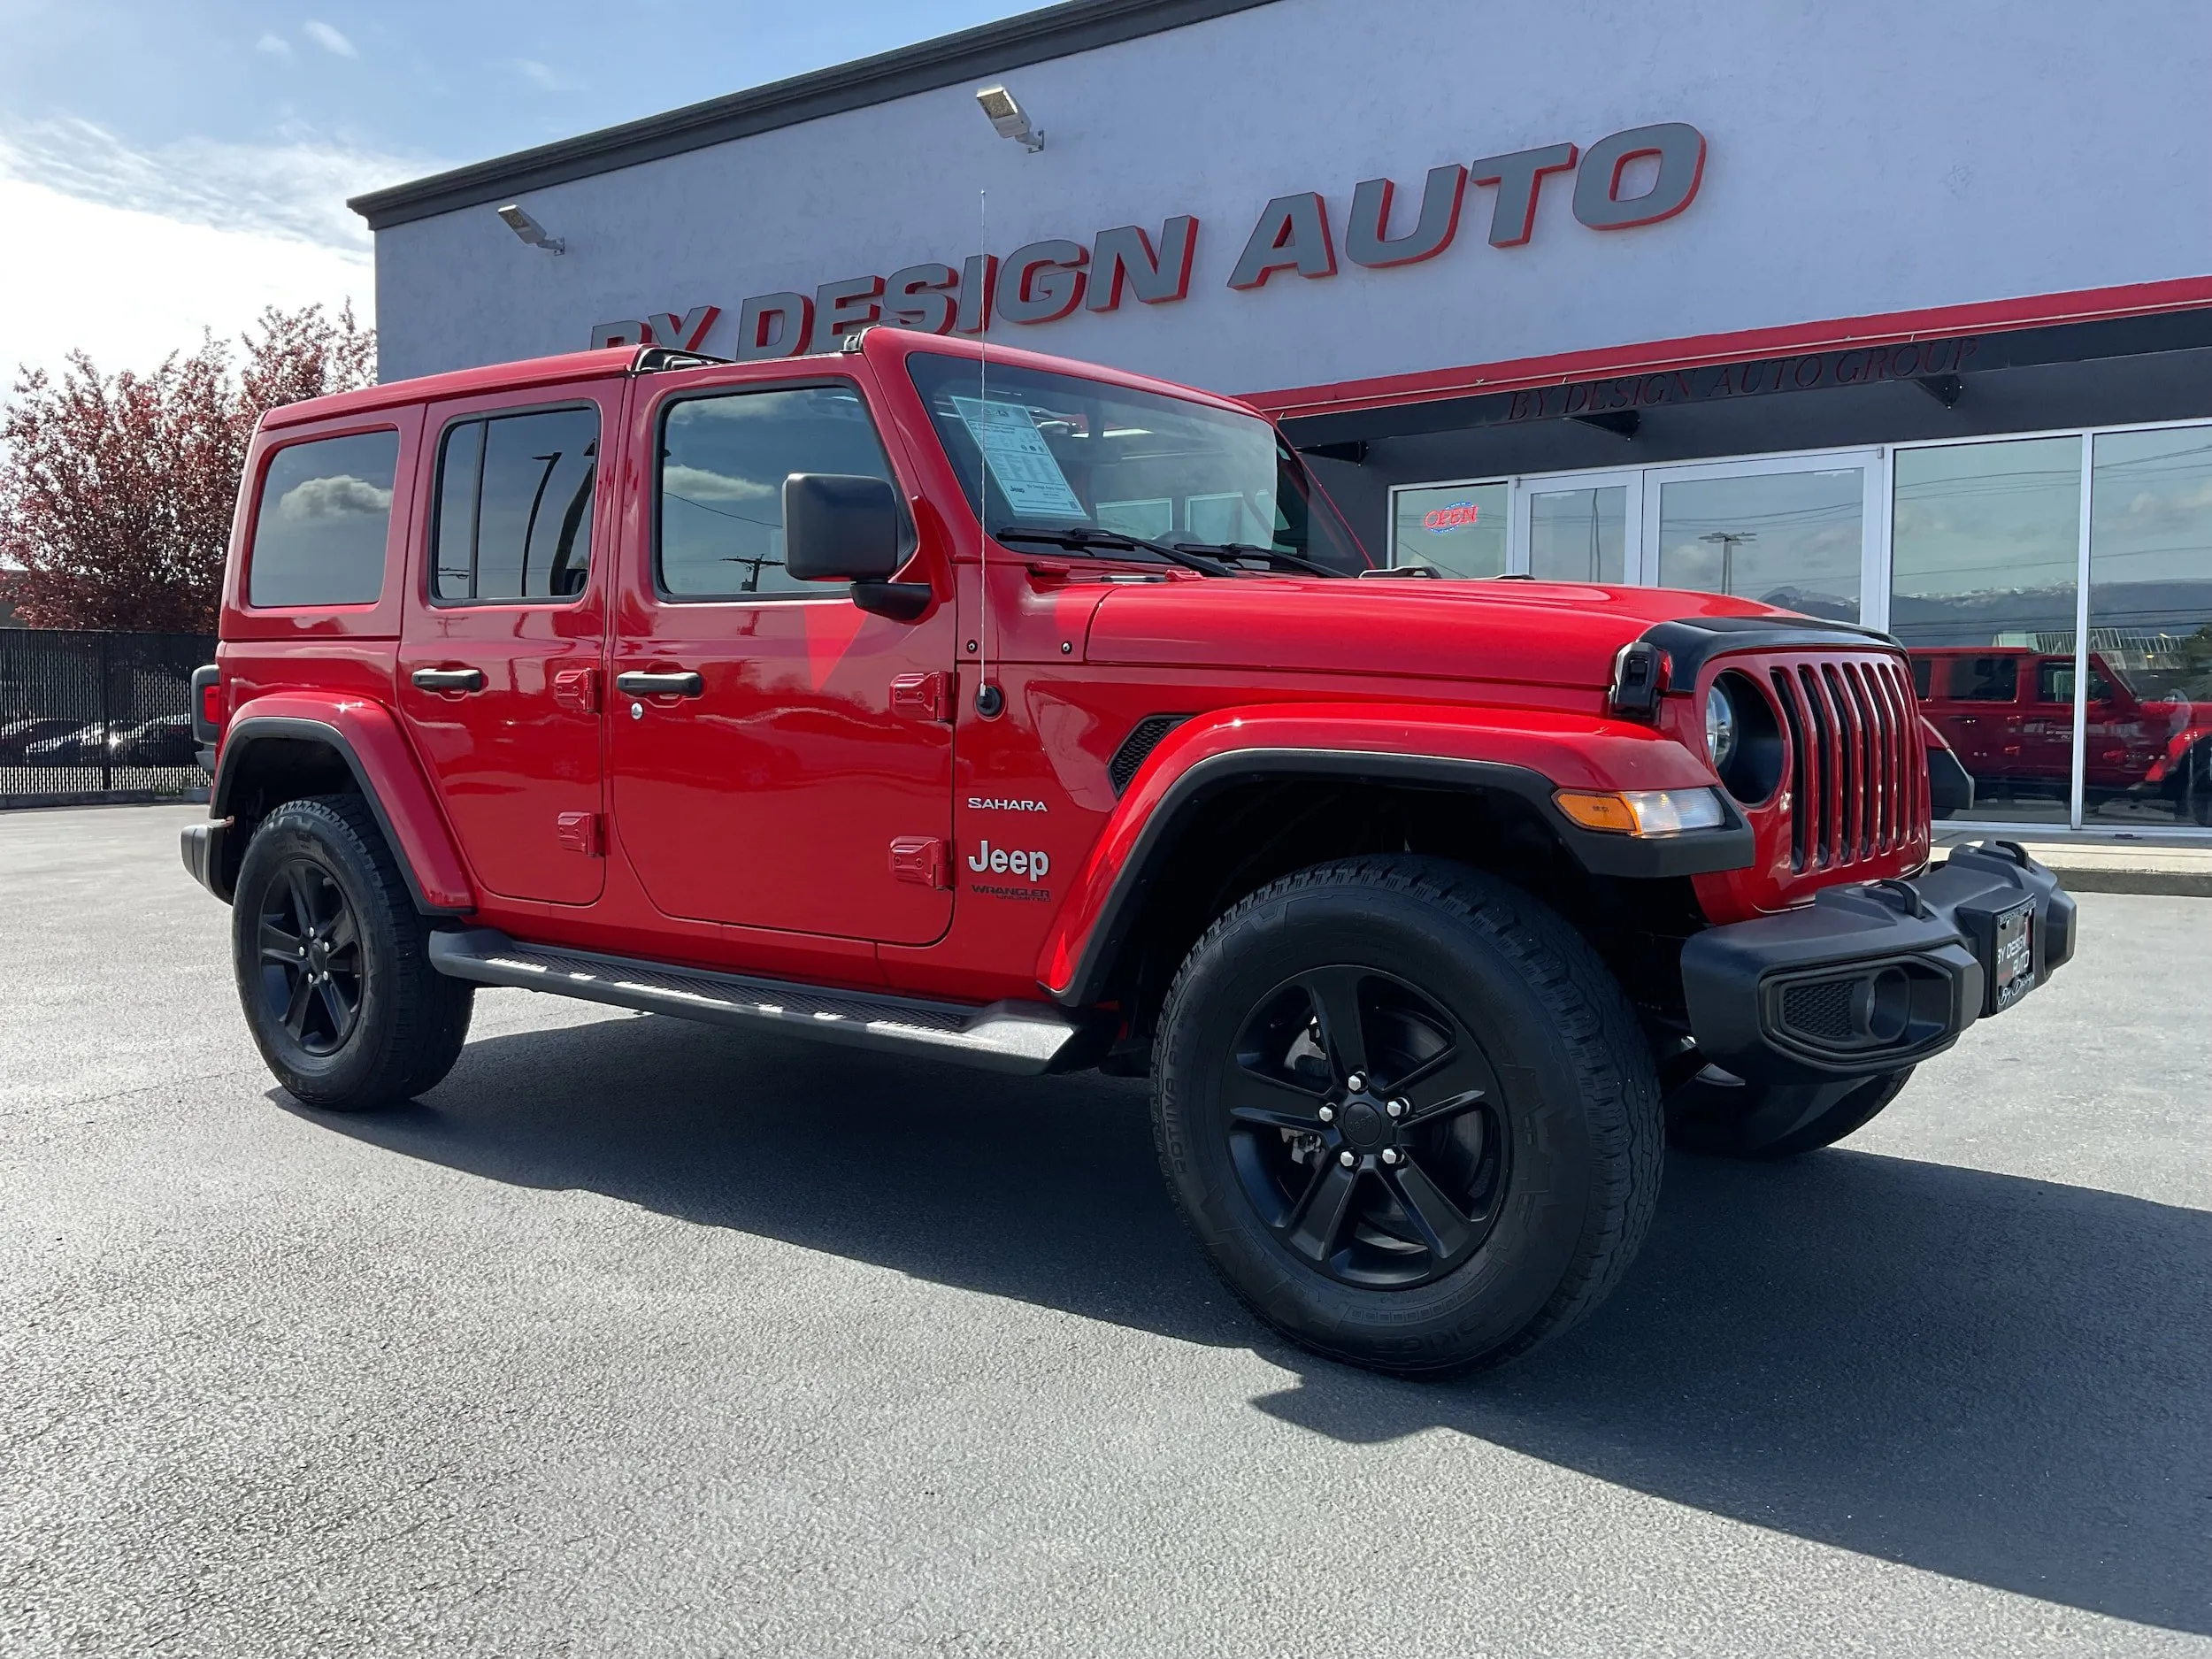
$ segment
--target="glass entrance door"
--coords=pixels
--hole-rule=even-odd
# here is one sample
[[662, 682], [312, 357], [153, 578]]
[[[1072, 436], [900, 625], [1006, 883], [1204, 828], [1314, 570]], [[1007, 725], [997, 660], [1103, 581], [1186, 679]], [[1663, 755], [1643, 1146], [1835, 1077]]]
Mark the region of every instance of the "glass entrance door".
[[1543, 581], [1622, 583], [1635, 580], [1632, 564], [1641, 541], [1643, 493], [1640, 473], [1632, 471], [1548, 476], [1516, 481], [1509, 569]]
[[1643, 479], [1641, 580], [1662, 586], [1728, 594], [1833, 620], [1879, 622], [1864, 600], [1870, 571], [1878, 573], [1872, 588], [1881, 599], [1878, 526], [1883, 509], [1878, 455], [1854, 453], [1648, 470]]

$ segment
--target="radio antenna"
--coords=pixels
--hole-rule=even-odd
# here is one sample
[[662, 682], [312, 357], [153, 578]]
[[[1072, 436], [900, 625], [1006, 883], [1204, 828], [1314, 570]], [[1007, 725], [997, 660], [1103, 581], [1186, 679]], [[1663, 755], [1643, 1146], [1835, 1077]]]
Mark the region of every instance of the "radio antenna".
[[987, 494], [989, 486], [988, 435], [992, 418], [987, 395], [987, 329], [993, 298], [987, 232], [987, 189], [979, 189], [979, 258], [977, 262], [979, 373], [978, 419], [975, 434], [978, 449], [979, 482], [977, 506], [979, 569], [979, 681], [975, 700], [976, 711], [986, 719], [997, 717], [1003, 709], [1003, 694], [991, 679], [989, 632], [993, 597], [988, 582]]

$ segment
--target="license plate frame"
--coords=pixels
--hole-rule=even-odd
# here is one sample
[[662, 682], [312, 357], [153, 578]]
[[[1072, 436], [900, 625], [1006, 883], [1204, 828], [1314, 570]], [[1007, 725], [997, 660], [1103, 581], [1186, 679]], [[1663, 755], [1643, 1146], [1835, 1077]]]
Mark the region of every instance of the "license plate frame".
[[2039, 982], [2035, 953], [2036, 905], [2032, 900], [1997, 914], [1992, 920], [1988, 956], [1984, 967], [1989, 977], [1989, 1012], [2001, 1012], [2011, 1007], [2035, 988]]

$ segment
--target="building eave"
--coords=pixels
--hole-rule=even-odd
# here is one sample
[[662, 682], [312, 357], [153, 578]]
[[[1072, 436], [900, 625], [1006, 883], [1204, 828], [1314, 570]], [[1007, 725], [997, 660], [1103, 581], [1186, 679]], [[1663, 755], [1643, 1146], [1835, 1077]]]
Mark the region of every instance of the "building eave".
[[877, 55], [355, 196], [348, 204], [377, 231], [436, 215], [511, 199], [525, 193], [1062, 58], [1165, 32], [1271, 3], [1268, 0], [1071, 0], [1062, 4]]

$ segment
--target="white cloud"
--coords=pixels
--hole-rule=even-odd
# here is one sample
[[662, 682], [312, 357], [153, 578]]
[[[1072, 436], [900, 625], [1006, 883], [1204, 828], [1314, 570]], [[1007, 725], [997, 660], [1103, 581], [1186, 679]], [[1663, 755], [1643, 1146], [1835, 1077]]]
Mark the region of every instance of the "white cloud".
[[273, 32], [264, 32], [256, 42], [255, 50], [287, 60], [294, 56], [292, 45], [281, 36]]
[[681, 465], [664, 466], [663, 475], [665, 488], [672, 495], [695, 501], [733, 502], [764, 499], [779, 494], [779, 488], [758, 480], [733, 477], [709, 470]]
[[316, 43], [333, 55], [350, 59], [358, 58], [358, 52], [352, 42], [335, 27], [324, 21], [311, 19], [302, 25], [303, 33]]
[[169, 353], [196, 348], [204, 329], [227, 339], [252, 323], [265, 305], [352, 304], [364, 322], [373, 320], [373, 276], [365, 233], [342, 202], [346, 188], [406, 175], [409, 168], [310, 145], [260, 150], [196, 142], [147, 155], [129, 151], [97, 129], [78, 127], [54, 143], [52, 134], [0, 131], [0, 222], [8, 226], [11, 257], [0, 263], [0, 403], [6, 400], [20, 365], [58, 370], [69, 349], [85, 349], [104, 371], [150, 369]]
[[251, 146], [191, 137], [150, 150], [134, 150], [104, 128], [76, 119], [12, 123], [0, 118], [0, 175], [89, 201], [187, 223], [305, 241], [336, 248], [366, 251], [371, 242], [365, 226], [344, 204], [349, 194], [441, 170], [436, 160], [376, 153], [344, 147], [303, 129], [280, 143]]
[[278, 514], [288, 522], [309, 522], [342, 518], [388, 514], [394, 492], [349, 474], [307, 480], [286, 493], [279, 501]]
[[544, 63], [533, 59], [519, 58], [511, 60], [510, 66], [523, 78], [540, 89], [549, 92], [566, 92], [579, 89], [580, 83]]
[[364, 322], [373, 319], [373, 273], [368, 257], [276, 236], [193, 225], [73, 197], [35, 183], [0, 176], [0, 219], [35, 256], [0, 261], [0, 401], [5, 401], [20, 365], [58, 370], [68, 350], [85, 349], [104, 371], [150, 369], [170, 352], [195, 349], [204, 328], [233, 338], [270, 304], [293, 308], [319, 301], [332, 309], [349, 300]]

